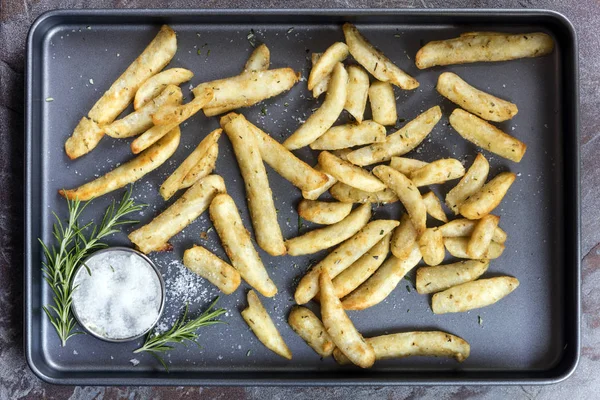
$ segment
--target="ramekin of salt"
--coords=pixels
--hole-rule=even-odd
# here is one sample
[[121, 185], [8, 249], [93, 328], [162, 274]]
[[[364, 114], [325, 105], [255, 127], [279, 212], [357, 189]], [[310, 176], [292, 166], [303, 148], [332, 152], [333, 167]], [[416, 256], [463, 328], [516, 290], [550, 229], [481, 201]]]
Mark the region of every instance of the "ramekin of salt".
[[97, 251], [84, 260], [74, 277], [72, 304], [73, 314], [81, 326], [90, 334], [100, 339], [111, 342], [122, 342], [136, 339], [148, 333], [157, 323], [163, 311], [165, 299], [165, 285], [160, 273], [152, 261], [143, 254], [127, 247], [112, 247]]

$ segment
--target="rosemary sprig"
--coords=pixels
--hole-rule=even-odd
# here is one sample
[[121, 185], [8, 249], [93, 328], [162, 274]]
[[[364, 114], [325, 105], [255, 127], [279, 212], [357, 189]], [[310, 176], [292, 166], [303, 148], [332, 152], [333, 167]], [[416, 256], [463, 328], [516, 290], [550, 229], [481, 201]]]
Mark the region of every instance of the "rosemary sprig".
[[160, 354], [175, 349], [171, 344], [184, 343], [187, 341], [195, 344], [200, 347], [197, 341], [198, 335], [196, 332], [200, 327], [208, 326], [225, 322], [215, 319], [227, 311], [222, 308], [212, 310], [218, 300], [218, 296], [213, 303], [198, 317], [186, 322], [186, 318], [188, 313], [188, 304], [186, 304], [182, 318], [177, 320], [169, 330], [160, 334], [150, 333], [147, 336], [143, 346], [133, 351], [135, 353], [148, 352], [156, 358], [168, 373], [168, 368], [164, 360]]
[[135, 203], [131, 198], [131, 190], [127, 190], [117, 207], [114, 200], [105, 212], [100, 224], [95, 224], [91, 221], [82, 226], [79, 220], [89, 202], [82, 203], [78, 200], [67, 200], [68, 218], [65, 223], [53, 212], [56, 222], [53, 226], [53, 236], [58, 244], [50, 247], [39, 238], [45, 257], [42, 269], [45, 280], [53, 291], [53, 304], [42, 307], [57, 332], [63, 348], [69, 338], [83, 332], [75, 330], [75, 321], [71, 312], [72, 298], [72, 282], [74, 274], [83, 259], [96, 250], [106, 247], [100, 240], [114, 233], [119, 232], [118, 226], [138, 222], [125, 219], [128, 214], [142, 210], [145, 205]]

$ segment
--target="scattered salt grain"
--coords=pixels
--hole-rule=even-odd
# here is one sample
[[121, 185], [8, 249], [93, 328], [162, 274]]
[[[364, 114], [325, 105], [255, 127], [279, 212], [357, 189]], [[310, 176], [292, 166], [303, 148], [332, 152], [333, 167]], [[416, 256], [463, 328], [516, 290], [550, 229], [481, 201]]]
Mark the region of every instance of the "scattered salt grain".
[[129, 361], [133, 366], [137, 366], [140, 362], [140, 361], [134, 358], [135, 359], [130, 359]]

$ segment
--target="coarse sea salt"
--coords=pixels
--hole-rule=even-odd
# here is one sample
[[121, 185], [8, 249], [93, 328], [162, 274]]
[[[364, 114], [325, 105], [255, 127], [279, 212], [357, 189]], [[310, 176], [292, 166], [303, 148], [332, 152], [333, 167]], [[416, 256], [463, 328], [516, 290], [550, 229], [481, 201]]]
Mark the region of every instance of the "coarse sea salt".
[[90, 273], [83, 266], [74, 279], [73, 306], [80, 323], [93, 333], [103, 338], [114, 340], [122, 340], [136, 337], [148, 331], [157, 321], [161, 308], [163, 294], [160, 280], [152, 266], [142, 257], [132, 252], [114, 249], [97, 253], [88, 259], [86, 263]]

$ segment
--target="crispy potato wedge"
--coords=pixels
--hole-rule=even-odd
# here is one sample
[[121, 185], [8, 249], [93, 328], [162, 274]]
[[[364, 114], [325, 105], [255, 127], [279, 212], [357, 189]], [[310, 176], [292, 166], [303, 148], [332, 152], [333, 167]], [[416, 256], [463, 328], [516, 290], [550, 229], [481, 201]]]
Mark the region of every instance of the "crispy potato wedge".
[[[312, 91], [313, 95], [314, 98], [318, 98], [321, 94], [326, 92], [327, 90], [331, 75], [326, 76], [326, 77], [316, 84]], [[314, 66], [322, 55], [324, 53], [313, 53], [311, 57], [312, 64], [313, 68]]]
[[348, 155], [348, 160], [355, 165], [362, 166], [368, 165], [389, 160], [394, 156], [404, 155], [418, 146], [432, 130], [442, 116], [440, 106], [435, 106], [421, 114], [394, 133], [387, 136], [385, 142], [377, 143], [355, 150]]
[[434, 266], [443, 262], [445, 255], [444, 240], [441, 231], [436, 228], [427, 228], [419, 239], [419, 247], [423, 260], [427, 265]]
[[159, 191], [164, 200], [167, 200], [180, 189], [191, 186], [194, 183], [199, 179], [209, 174], [210, 170], [206, 175], [202, 176], [197, 175], [197, 179], [192, 182], [187, 187], [183, 184], [186, 177], [191, 170], [198, 164], [202, 162], [203, 158], [207, 156], [210, 148], [214, 145], [218, 146], [217, 142], [222, 133], [222, 129], [216, 129], [207, 135], [196, 148], [180, 165], [164, 182], [161, 186]]
[[65, 190], [63, 189], [58, 192], [64, 197], [71, 200], [78, 199], [81, 201], [86, 201], [103, 195], [123, 187], [140, 179], [145, 175], [157, 168], [173, 155], [179, 144], [180, 140], [180, 129], [176, 127], [154, 145], [138, 156], [129, 161], [122, 164], [116, 168], [102, 176], [82, 185], [75, 189]]
[[416, 88], [420, 85], [417, 80], [409, 75], [398, 67], [380, 51], [378, 50], [363, 37], [355, 26], [349, 23], [344, 23], [343, 28], [344, 36], [350, 52], [357, 62], [361, 65], [378, 80], [384, 82], [389, 82], [405, 90], [411, 90]]
[[[469, 259], [471, 258], [467, 251], [469, 239], [468, 237], [444, 237], [444, 245], [447, 251], [453, 256], [459, 258]], [[492, 241], [486, 250], [479, 259], [495, 259], [501, 256], [505, 248], [505, 245], [500, 243], [494, 242]]]
[[331, 280], [326, 271], [323, 271], [318, 278], [321, 295], [321, 313], [324, 325], [335, 345], [351, 362], [362, 368], [368, 368], [372, 366], [375, 360], [375, 354], [373, 348], [367, 344], [362, 336], [356, 329], [344, 310], [340, 301], [336, 295]]
[[452, 126], [462, 137], [478, 146], [498, 155], [515, 162], [520, 162], [526, 151], [527, 145], [514, 137], [509, 135], [482, 119], [461, 109], [455, 109], [449, 117], [449, 121]]
[[195, 185], [189, 189], [174, 203], [150, 222], [142, 227], [137, 229], [129, 234], [128, 237], [142, 252], [147, 254], [154, 251], [161, 251], [170, 248], [168, 241], [192, 222], [206, 210], [215, 196], [220, 193], [225, 193], [226, 189], [223, 179], [217, 175], [210, 175], [201, 180]]
[[253, 50], [246, 63], [243, 72], [261, 71], [265, 71], [269, 69], [270, 63], [270, 51], [265, 44], [261, 44]]
[[313, 142], [325, 133], [335, 122], [343, 110], [346, 101], [347, 93], [348, 74], [342, 64], [338, 63], [334, 68], [331, 78], [329, 82], [326, 97], [320, 108], [313, 113], [292, 135], [285, 140], [283, 144], [287, 149], [292, 150], [298, 149], [308, 145]]
[[82, 119], [77, 126], [74, 133], [65, 143], [65, 150], [70, 159], [75, 159], [87, 153], [96, 147], [102, 137], [100, 130], [105, 125], [112, 123], [120, 113], [124, 111], [131, 102], [139, 87], [149, 78], [164, 68], [174, 56], [177, 49], [177, 41], [175, 32], [168, 25], [163, 25], [157, 35], [137, 58], [128, 67], [95, 104], [88, 114], [89, 119]]
[[402, 157], [392, 157], [390, 163], [390, 167], [395, 169], [407, 176], [409, 176], [415, 171], [429, 164], [426, 162], [414, 159]]
[[135, 93], [134, 102], [134, 109], [137, 110], [141, 108], [155, 98], [169, 85], [173, 85], [177, 86], [192, 79], [194, 75], [192, 71], [182, 68], [172, 68], [163, 71], [151, 77], [144, 82]]
[[299, 81], [299, 74], [290, 68], [275, 69], [262, 71], [249, 71], [233, 77], [202, 83], [193, 89], [194, 96], [199, 96], [207, 89], [211, 88], [214, 92], [215, 96], [203, 109], [204, 114], [208, 117], [219, 115], [239, 108], [251, 106], [261, 101], [278, 95], [291, 89]]
[[[439, 227], [444, 237], [470, 237], [477, 223], [477, 220], [461, 219], [456, 219]], [[507, 238], [506, 232], [497, 226], [494, 232], [492, 240], [500, 244], [504, 244]]]
[[327, 151], [322, 151], [318, 156], [319, 163], [325, 172], [336, 178], [338, 181], [361, 190], [369, 192], [377, 192], [386, 188], [386, 185], [366, 170], [363, 169], [339, 158]]
[[188, 269], [206, 279], [211, 283], [219, 288], [224, 294], [231, 294], [238, 288], [241, 282], [241, 277], [239, 273], [234, 267], [222, 260], [211, 252], [201, 246], [194, 246], [185, 251], [183, 257], [183, 263]]
[[286, 253], [286, 248], [278, 221], [272, 193], [261, 155], [259, 144], [254, 129], [248, 129], [248, 123], [242, 114], [231, 114], [221, 119], [221, 124], [231, 143], [244, 181], [248, 206], [257, 242], [260, 247], [271, 255], [282, 255]]
[[439, 76], [436, 89], [440, 94], [464, 109], [486, 120], [497, 122], [501, 122], [511, 119], [518, 113], [517, 105], [477, 89], [470, 85], [454, 73], [448, 72], [444, 72]]
[[413, 225], [419, 237], [424, 232], [426, 228], [427, 210], [424, 202], [419, 190], [413, 182], [403, 174], [396, 170], [388, 166], [380, 165], [373, 169], [373, 173], [385, 183], [388, 187], [394, 191], [405, 208], [409, 215]]
[[334, 350], [335, 346], [325, 327], [319, 318], [309, 309], [301, 306], [293, 306], [288, 318], [288, 323], [293, 330], [318, 354], [322, 357], [329, 357]]
[[321, 172], [327, 177], [326, 181], [322, 184], [318, 185], [315, 189], [311, 190], [303, 190], [302, 193], [303, 198], [310, 200], [317, 200], [321, 195], [327, 191], [336, 183], [337, 183], [337, 179], [328, 174], [323, 172], [319, 164], [317, 164], [314, 168], [315, 171]]
[[244, 280], [263, 295], [267, 297], [273, 297], [277, 292], [277, 288], [270, 278], [253, 244], [249, 233], [244, 227], [238, 210], [232, 198], [226, 194], [218, 194], [212, 201], [209, 208], [210, 217], [221, 240], [223, 247], [227, 254], [233, 266], [237, 269]]
[[309, 145], [312, 150], [330, 150], [345, 149], [350, 147], [385, 141], [386, 135], [386, 130], [384, 126], [376, 122], [370, 120], [366, 120], [359, 124], [355, 123], [346, 124], [333, 127], [328, 130], [319, 138]]
[[380, 204], [392, 203], [398, 201], [398, 197], [396, 195], [391, 189], [387, 188], [381, 191], [373, 192], [367, 192], [345, 184], [341, 182], [336, 182], [330, 189], [330, 193], [333, 198], [341, 202], [356, 203], [382, 203]]
[[463, 312], [487, 306], [495, 303], [515, 290], [519, 285], [518, 279], [506, 276], [483, 279], [470, 282], [464, 283], [441, 292], [437, 293], [432, 296], [432, 309], [435, 314], [440, 314], [458, 312]]
[[371, 277], [355, 290], [342, 299], [342, 304], [345, 310], [362, 310], [373, 306], [383, 301], [396, 287], [402, 278], [419, 263], [421, 256], [418, 245], [415, 243], [408, 257], [404, 259], [399, 259], [392, 255], [383, 263]]
[[499, 223], [500, 217], [489, 214], [480, 219], [475, 226], [467, 246], [467, 252], [471, 258], [478, 259], [476, 258], [481, 258], [490, 245], [494, 236], [495, 230]]
[[294, 295], [295, 299], [298, 304], [304, 304], [311, 300], [318, 292], [319, 288], [318, 281], [321, 271], [325, 271], [330, 278], [334, 278], [356, 261], [386, 235], [399, 224], [397, 221], [389, 220], [376, 220], [370, 222], [357, 233], [339, 246], [311, 269], [304, 276], [299, 282]]
[[503, 34], [483, 32], [475, 32], [452, 39], [429, 42], [417, 52], [415, 63], [419, 70], [435, 66], [480, 62], [489, 62], [513, 60], [523, 58], [543, 56], [552, 52], [554, 45], [552, 38], [544, 33], [508, 34]]
[[396, 107], [396, 101], [392, 86], [390, 83], [386, 82], [375, 81], [369, 86], [368, 95], [372, 112], [372, 117], [374, 121], [382, 125], [394, 125], [398, 119]]
[[352, 203], [332, 202], [327, 202], [307, 200], [304, 199], [300, 201], [298, 208], [298, 213], [301, 218], [318, 224], [329, 225], [334, 224], [344, 219], [352, 210]]
[[478, 153], [473, 163], [466, 173], [455, 187], [448, 192], [445, 199], [446, 204], [457, 216], [459, 213], [459, 208], [465, 200], [474, 194], [483, 187], [487, 178], [489, 171], [489, 164], [485, 157], [480, 153]]
[[500, 203], [516, 178], [516, 174], [509, 172], [502, 172], [489, 181], [480, 189], [462, 203], [459, 208], [460, 214], [469, 219], [479, 219], [493, 211]]
[[348, 112], [359, 124], [362, 123], [368, 97], [369, 85], [369, 77], [366, 71], [361, 67], [357, 65], [351, 65], [347, 67], [348, 76], [347, 99], [344, 107]]
[[269, 349], [275, 353], [289, 360], [292, 360], [292, 354], [280, 334], [275, 325], [254, 291], [250, 290], [247, 295], [248, 307], [241, 311], [241, 315], [251, 329], [260, 341]]
[[447, 223], [448, 219], [442, 207], [441, 200], [440, 202], [439, 198], [431, 191], [422, 196], [427, 210], [427, 214], [440, 221]]
[[417, 187], [443, 183], [449, 180], [457, 179], [465, 175], [465, 170], [462, 164], [458, 160], [450, 158], [445, 159], [441, 159], [434, 161], [419, 169], [411, 173], [410, 178]]
[[404, 214], [400, 219], [400, 224], [394, 231], [391, 238], [390, 249], [394, 256], [399, 259], [406, 259], [413, 250], [413, 248], [418, 239], [418, 234], [413, 225], [408, 214]]
[[[378, 360], [416, 356], [451, 357], [462, 363], [470, 354], [470, 344], [463, 339], [457, 336], [441, 331], [416, 331], [414, 332], [406, 332], [384, 335], [365, 339], [373, 348], [375, 352], [376, 360]], [[340, 351], [336, 348], [333, 353], [336, 362], [341, 365], [346, 365], [351, 363], [349, 359]]]
[[180, 88], [174, 85], [169, 85], [156, 97], [145, 104], [144, 106], [122, 118], [104, 126], [104, 132], [109, 136], [116, 138], [125, 138], [139, 135], [153, 126], [152, 116], [158, 109], [164, 105], [171, 105], [176, 106], [180, 104], [183, 96]]
[[288, 254], [294, 256], [306, 254], [311, 254], [327, 248], [332, 247], [355, 235], [359, 230], [365, 226], [371, 217], [371, 208], [370, 204], [365, 204], [352, 211], [349, 215], [339, 222], [328, 226], [310, 231], [300, 236], [290, 239], [285, 242]]
[[351, 265], [334, 278], [332, 281], [337, 298], [342, 298], [357, 288], [370, 277], [385, 260], [389, 252], [391, 234], [388, 234]]
[[214, 171], [219, 152], [219, 148], [218, 143], [214, 143], [207, 149], [206, 153], [189, 171], [185, 176], [180, 186], [181, 188], [185, 188], [193, 185], [196, 181], [205, 176], [206, 176]]
[[341, 42], [337, 42], [332, 45], [317, 59], [312, 68], [308, 80], [308, 90], [313, 90], [317, 84], [323, 80], [332, 73], [335, 66], [346, 59], [349, 53], [347, 44]]
[[472, 281], [478, 278], [487, 271], [489, 264], [489, 260], [468, 260], [450, 264], [417, 268], [416, 281], [416, 289], [419, 294], [429, 294], [439, 292], [466, 282]]

